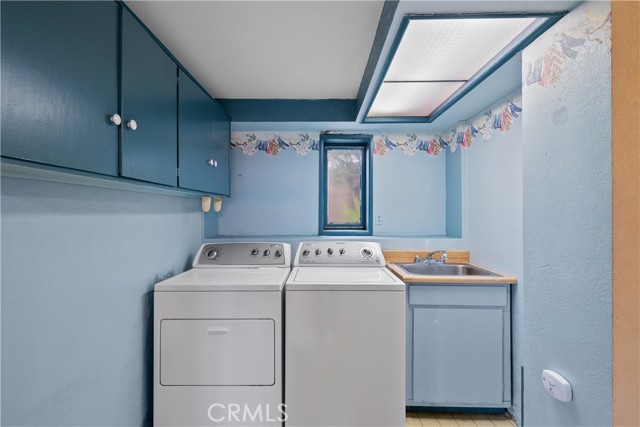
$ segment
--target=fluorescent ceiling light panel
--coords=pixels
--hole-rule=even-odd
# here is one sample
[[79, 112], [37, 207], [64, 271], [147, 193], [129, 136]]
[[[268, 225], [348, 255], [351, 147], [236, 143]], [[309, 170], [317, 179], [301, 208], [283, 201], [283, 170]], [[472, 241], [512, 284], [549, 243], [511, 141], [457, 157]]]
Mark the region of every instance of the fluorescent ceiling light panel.
[[400, 117], [404, 121], [431, 121], [456, 102], [509, 58], [533, 39], [533, 35], [555, 22], [549, 20], [551, 15], [512, 15], [498, 16], [494, 15], [451, 15], [407, 16], [396, 40], [396, 47], [387, 63], [387, 70], [370, 105], [365, 121], [369, 118], [373, 121], [391, 121]]
[[445, 80], [468, 80], [497, 55], [537, 19], [535, 18], [467, 18], [465, 19], [431, 19], [411, 20], [385, 77], [385, 81], [422, 81]]
[[428, 116], [431, 112], [445, 101], [449, 96], [463, 85], [463, 82], [445, 82], [441, 83], [431, 82], [418, 82], [414, 83], [383, 83], [369, 111], [369, 117], [397, 117]]

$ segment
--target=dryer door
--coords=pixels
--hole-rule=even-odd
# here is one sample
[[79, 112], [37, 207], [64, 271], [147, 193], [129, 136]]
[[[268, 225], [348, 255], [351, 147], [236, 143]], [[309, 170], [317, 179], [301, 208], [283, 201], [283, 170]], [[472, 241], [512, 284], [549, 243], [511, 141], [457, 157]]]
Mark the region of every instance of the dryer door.
[[160, 364], [160, 383], [165, 386], [244, 386], [273, 385], [275, 381], [275, 322], [271, 319], [165, 319], [161, 321]]

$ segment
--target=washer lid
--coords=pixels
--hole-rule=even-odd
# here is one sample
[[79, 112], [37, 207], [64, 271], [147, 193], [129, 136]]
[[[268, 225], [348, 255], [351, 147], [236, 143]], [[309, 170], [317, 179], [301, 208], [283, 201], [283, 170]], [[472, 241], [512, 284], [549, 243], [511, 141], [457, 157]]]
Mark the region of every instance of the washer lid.
[[357, 267], [295, 267], [292, 271], [286, 285], [286, 290], [291, 291], [302, 290], [300, 291], [315, 290], [323, 291], [336, 290], [376, 291], [405, 291], [405, 285], [402, 281], [385, 268]]
[[256, 268], [216, 269], [193, 269], [156, 284], [154, 288], [156, 292], [195, 291], [207, 292], [216, 291], [281, 291], [289, 274], [290, 270], [286, 268], [261, 267]]

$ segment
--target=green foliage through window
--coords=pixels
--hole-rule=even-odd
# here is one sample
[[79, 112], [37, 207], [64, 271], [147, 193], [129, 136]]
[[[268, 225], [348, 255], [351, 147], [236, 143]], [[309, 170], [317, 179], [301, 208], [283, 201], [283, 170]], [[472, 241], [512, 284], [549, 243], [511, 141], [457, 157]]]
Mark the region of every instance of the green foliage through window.
[[363, 138], [362, 136], [352, 137], [340, 135], [339, 138], [326, 137], [322, 140], [321, 159], [322, 170], [321, 185], [321, 233], [330, 234], [330, 232], [353, 232], [359, 234], [369, 231], [367, 206], [366, 202], [369, 196], [367, 183], [369, 179], [369, 147], [370, 137]]

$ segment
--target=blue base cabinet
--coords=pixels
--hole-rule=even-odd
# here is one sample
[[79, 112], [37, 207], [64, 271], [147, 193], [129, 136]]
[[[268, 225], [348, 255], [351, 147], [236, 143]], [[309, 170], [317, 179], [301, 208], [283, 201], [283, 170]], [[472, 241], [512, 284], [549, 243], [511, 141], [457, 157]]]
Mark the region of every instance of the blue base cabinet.
[[180, 69], [179, 76], [178, 104], [179, 118], [178, 122], [179, 166], [179, 187], [209, 193], [224, 195], [229, 195], [229, 157], [230, 121], [225, 112], [219, 105], [186, 74]]
[[110, 116], [119, 112], [118, 99], [118, 23], [119, 6], [113, 2], [80, 1], [76, 2], [57, 2], [1, 1], [2, 102], [2, 156], [73, 169], [114, 176], [118, 176], [118, 127], [109, 121]]
[[510, 406], [511, 397], [510, 324], [510, 285], [493, 285], [489, 286], [456, 284], [428, 285], [411, 284], [408, 291], [407, 330], [407, 406], [501, 408]]

